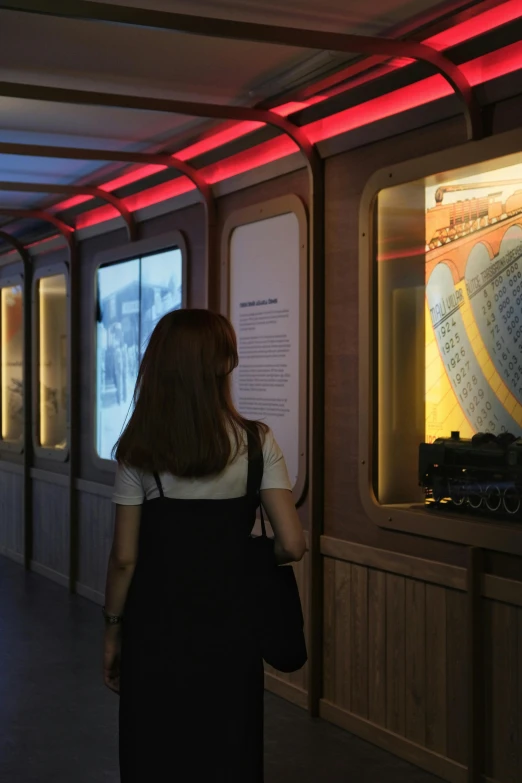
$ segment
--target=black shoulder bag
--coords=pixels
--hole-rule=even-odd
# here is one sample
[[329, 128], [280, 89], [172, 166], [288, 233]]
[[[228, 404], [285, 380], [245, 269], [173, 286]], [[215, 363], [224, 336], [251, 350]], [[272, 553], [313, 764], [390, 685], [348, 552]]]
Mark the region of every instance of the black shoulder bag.
[[251, 538], [251, 550], [256, 587], [256, 597], [259, 637], [262, 656], [265, 662], [276, 670], [287, 673], [296, 671], [303, 667], [307, 661], [307, 652], [304, 631], [304, 620], [299, 592], [293, 568], [289, 565], [278, 565], [275, 557], [274, 540], [268, 537], [259, 493], [263, 472], [263, 455], [253, 457], [253, 445], [249, 436], [249, 485], [248, 492], [254, 496], [261, 515], [262, 536]]

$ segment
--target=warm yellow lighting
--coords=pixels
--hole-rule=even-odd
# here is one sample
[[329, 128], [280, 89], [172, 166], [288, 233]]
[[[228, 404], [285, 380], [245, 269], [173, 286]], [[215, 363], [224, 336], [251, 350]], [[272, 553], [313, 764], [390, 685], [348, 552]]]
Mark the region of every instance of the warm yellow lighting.
[[23, 437], [23, 302], [21, 286], [0, 288], [0, 328], [1, 350], [0, 384], [1, 388], [1, 437], [4, 442], [17, 442]]
[[[470, 173], [470, 169], [453, 173], [462, 175], [432, 185], [426, 189], [426, 304], [425, 321], [426, 343], [426, 440], [449, 436], [451, 431], [458, 430], [465, 439], [480, 430], [498, 434], [505, 430], [518, 433], [522, 427], [522, 358], [519, 351], [522, 338], [522, 165], [519, 159], [512, 165], [500, 165], [495, 169]], [[442, 238], [445, 244], [442, 251], [439, 242]]]
[[459, 432], [461, 438], [471, 438], [477, 431], [522, 433], [522, 158], [519, 154], [381, 190], [377, 200], [376, 329], [377, 343], [376, 494], [382, 504], [407, 503], [425, 499], [417, 487], [418, 445]]
[[50, 277], [42, 278], [39, 282], [39, 408], [40, 412], [39, 433], [40, 446], [47, 448], [65, 449], [67, 440], [67, 297], [65, 275], [55, 275]]

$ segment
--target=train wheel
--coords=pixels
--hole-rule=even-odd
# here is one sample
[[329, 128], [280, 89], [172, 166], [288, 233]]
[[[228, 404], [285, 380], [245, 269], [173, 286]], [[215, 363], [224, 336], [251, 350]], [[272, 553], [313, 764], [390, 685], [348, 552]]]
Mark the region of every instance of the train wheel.
[[520, 510], [522, 503], [520, 496], [515, 487], [508, 487], [505, 491], [502, 499], [504, 508], [508, 514], [513, 515], [517, 514]]
[[469, 506], [475, 510], [479, 509], [482, 505], [483, 499], [480, 486], [477, 484], [470, 487], [469, 493], [467, 498]]
[[451, 500], [454, 505], [461, 507], [465, 501], [466, 497], [464, 487], [459, 483], [451, 483], [449, 488]]
[[498, 486], [494, 485], [491, 485], [486, 488], [486, 505], [489, 510], [493, 512], [497, 511], [501, 508], [502, 504], [502, 495], [500, 490]]

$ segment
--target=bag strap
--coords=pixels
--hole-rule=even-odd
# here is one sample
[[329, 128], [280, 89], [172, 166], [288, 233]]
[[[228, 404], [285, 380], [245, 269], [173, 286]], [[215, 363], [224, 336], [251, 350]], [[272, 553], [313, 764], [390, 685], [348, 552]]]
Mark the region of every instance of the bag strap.
[[266, 528], [260, 497], [260, 489], [262, 481], [264, 468], [264, 462], [263, 453], [257, 445], [251, 433], [247, 431], [248, 449], [248, 467], [247, 490], [247, 495], [256, 499], [256, 505], [260, 510], [262, 533], [262, 537], [267, 537]]
[[152, 473], [159, 491], [160, 497], [164, 498], [164, 493], [162, 485], [159, 476], [160, 475], [156, 472]]

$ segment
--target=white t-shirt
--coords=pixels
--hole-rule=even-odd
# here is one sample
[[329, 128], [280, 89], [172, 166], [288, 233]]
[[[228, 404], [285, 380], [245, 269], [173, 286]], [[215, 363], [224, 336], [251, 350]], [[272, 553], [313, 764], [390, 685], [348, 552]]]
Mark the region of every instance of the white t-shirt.
[[[171, 474], [159, 474], [165, 497], [180, 499], [224, 499], [240, 497], [246, 494], [248, 470], [247, 436], [245, 431], [244, 436], [245, 449], [240, 451], [237, 457], [220, 474], [199, 478], [184, 478], [176, 477]], [[159, 497], [159, 492], [153, 475], [134, 468], [118, 464], [116, 474], [114, 491], [112, 499], [114, 503], [125, 505], [141, 505], [145, 500]], [[283, 454], [271, 430], [266, 433], [263, 448], [264, 470], [261, 489], [283, 489], [292, 490], [292, 486]]]

